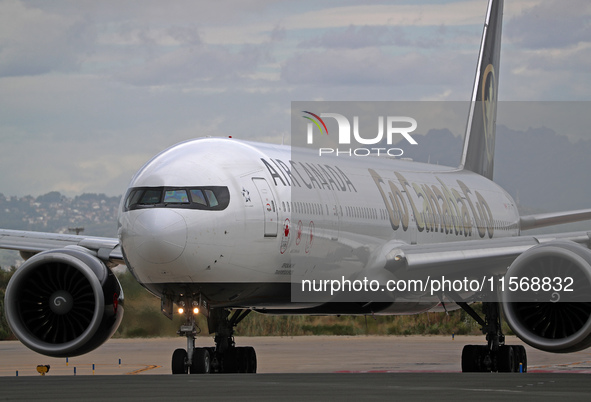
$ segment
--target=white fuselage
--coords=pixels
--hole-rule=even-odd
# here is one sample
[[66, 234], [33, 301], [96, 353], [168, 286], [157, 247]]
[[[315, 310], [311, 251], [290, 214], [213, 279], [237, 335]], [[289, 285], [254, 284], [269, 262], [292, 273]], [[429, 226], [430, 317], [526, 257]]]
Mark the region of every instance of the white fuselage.
[[[308, 151], [288, 147], [226, 139], [204, 138], [181, 143], [154, 157], [132, 179], [119, 216], [119, 236], [128, 266], [140, 283], [157, 294], [190, 292], [202, 294], [213, 304], [228, 306], [288, 308], [290, 304], [289, 283], [309, 277], [352, 277], [367, 267], [372, 252], [386, 243], [421, 244], [515, 236], [519, 234], [519, 216], [514, 202], [504, 190], [486, 178], [467, 171], [382, 157], [320, 157]], [[229, 202], [224, 209], [197, 209], [173, 203], [157, 203], [128, 208], [125, 203], [134, 189], [159, 189], [165, 192], [194, 191], [210, 188], [228, 188]]]

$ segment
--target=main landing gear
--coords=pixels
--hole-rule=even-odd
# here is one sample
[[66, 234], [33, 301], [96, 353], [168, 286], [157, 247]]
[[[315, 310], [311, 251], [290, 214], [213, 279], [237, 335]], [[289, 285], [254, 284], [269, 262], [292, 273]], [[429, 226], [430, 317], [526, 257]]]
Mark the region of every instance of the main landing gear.
[[186, 316], [186, 323], [179, 328], [178, 334], [187, 338], [187, 349], [175, 349], [172, 358], [172, 374], [179, 374], [230, 373], [256, 373], [257, 361], [255, 350], [251, 347], [236, 347], [233, 335], [235, 326], [249, 314], [252, 310], [235, 310], [232, 315], [228, 309], [210, 309], [208, 320], [209, 333], [215, 333], [215, 347], [195, 347], [194, 343], [198, 330], [194, 315], [189, 311], [185, 312]]
[[462, 372], [527, 372], [527, 357], [525, 348], [520, 345], [505, 345], [505, 337], [502, 332], [499, 304], [495, 302], [484, 302], [483, 306], [484, 320], [465, 302], [456, 302], [463, 309], [482, 326], [482, 331], [486, 336], [488, 345], [467, 345], [463, 348], [462, 355]]

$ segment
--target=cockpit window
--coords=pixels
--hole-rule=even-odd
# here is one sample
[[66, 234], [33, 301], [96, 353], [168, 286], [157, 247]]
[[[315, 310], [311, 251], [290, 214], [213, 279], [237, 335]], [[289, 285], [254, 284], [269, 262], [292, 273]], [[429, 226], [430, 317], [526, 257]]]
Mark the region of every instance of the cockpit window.
[[150, 208], [177, 208], [211, 210], [224, 210], [229, 204], [230, 199], [228, 187], [219, 186], [208, 186], [206, 187], [168, 188], [166, 187], [150, 187], [132, 188], [127, 192], [124, 211], [139, 209]]
[[151, 190], [147, 189], [143, 194], [139, 203], [140, 204], [145, 205], [149, 205], [161, 203], [160, 202], [162, 194], [162, 191], [156, 190]]
[[193, 202], [200, 205], [207, 206], [207, 202], [203, 193], [203, 190], [197, 189], [193, 189], [190, 191], [192, 202]]
[[180, 204], [181, 203], [189, 203], [189, 199], [186, 190], [182, 189], [183, 190], [169, 190], [165, 191], [164, 202], [165, 204], [170, 203]]
[[218, 205], [219, 204], [215, 195], [212, 190], [204, 190], [204, 191], [207, 196], [207, 198], [211, 207], [214, 207]]
[[131, 204], [132, 205], [137, 204], [140, 197], [142, 196], [143, 192], [142, 190], [135, 189], [130, 192], [128, 197], [126, 200], [125, 209], [127, 210]]

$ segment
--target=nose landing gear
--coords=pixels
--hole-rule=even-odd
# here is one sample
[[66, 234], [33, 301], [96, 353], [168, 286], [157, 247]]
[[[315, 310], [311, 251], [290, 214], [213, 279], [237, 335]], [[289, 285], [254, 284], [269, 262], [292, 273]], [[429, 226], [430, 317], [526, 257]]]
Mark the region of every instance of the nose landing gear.
[[234, 327], [252, 311], [242, 309], [231, 312], [225, 309], [210, 309], [208, 319], [209, 333], [215, 333], [215, 347], [202, 347], [196, 348], [194, 343], [196, 335], [201, 331], [196, 324], [194, 315], [189, 311], [185, 312], [187, 320], [179, 329], [178, 334], [187, 338], [187, 349], [176, 349], [172, 355], [172, 374], [183, 374], [228, 373], [256, 373], [257, 367], [257, 359], [255, 350], [251, 347], [236, 347], [234, 339]]

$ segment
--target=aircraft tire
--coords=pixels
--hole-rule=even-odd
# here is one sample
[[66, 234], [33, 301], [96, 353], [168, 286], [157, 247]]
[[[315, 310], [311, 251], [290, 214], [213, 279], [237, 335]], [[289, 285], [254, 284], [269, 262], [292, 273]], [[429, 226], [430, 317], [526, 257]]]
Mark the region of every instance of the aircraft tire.
[[500, 372], [515, 372], [516, 364], [518, 365], [517, 360], [515, 354], [515, 348], [511, 346], [507, 345], [502, 345], [504, 346], [500, 346], [497, 355], [497, 370]]
[[172, 374], [188, 374], [188, 368], [185, 363], [187, 359], [187, 353], [185, 349], [178, 348], [173, 352], [171, 366], [172, 370]]
[[485, 345], [465, 345], [462, 351], [462, 372], [488, 372], [490, 371], [485, 363], [485, 360], [488, 354], [488, 347]]
[[462, 372], [476, 372], [480, 371], [478, 368], [479, 351], [477, 345], [465, 345], [462, 351]]
[[520, 363], [521, 365], [521, 369], [523, 373], [527, 372], [527, 353], [524, 346], [520, 345], [514, 345], [513, 348], [514, 348], [515, 360], [515, 372], [520, 372]]
[[210, 373], [211, 369], [211, 357], [208, 348], [195, 348], [193, 352], [192, 363], [190, 367], [190, 374], [203, 374]]
[[247, 373], [256, 373], [257, 369], [257, 359], [255, 349], [252, 347], [246, 347], [244, 348], [245, 352], [244, 357], [246, 364], [247, 369], [246, 370]]
[[225, 351], [223, 355], [222, 362], [223, 373], [235, 373], [239, 372], [240, 366], [240, 362], [238, 359], [239, 356], [237, 348], [233, 347]]
[[246, 363], [244, 359], [245, 354], [244, 349], [243, 347], [235, 347], [234, 351], [234, 355], [236, 360], [235, 365], [235, 372], [240, 373], [246, 373]]

